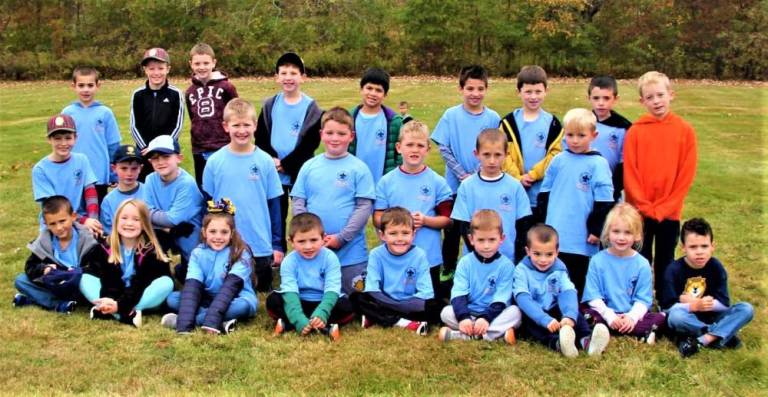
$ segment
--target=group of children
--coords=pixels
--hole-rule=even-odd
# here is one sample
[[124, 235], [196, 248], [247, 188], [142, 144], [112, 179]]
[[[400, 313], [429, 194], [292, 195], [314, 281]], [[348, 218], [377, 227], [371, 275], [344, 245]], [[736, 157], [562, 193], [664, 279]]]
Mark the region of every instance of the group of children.
[[[632, 125], [612, 109], [619, 97], [613, 77], [592, 78], [587, 93], [593, 110], [571, 109], [561, 121], [541, 107], [547, 93], [547, 75], [538, 65], [522, 68], [516, 86], [523, 105], [504, 117], [482, 104], [488, 87], [488, 73], [482, 66], [463, 67], [458, 80], [463, 102], [445, 111], [431, 136], [427, 126], [409, 115], [403, 101], [400, 114], [382, 104], [389, 91], [389, 74], [378, 68], [367, 69], [360, 82], [361, 104], [350, 111], [337, 107], [324, 111], [299, 88], [307, 72], [300, 56], [287, 52], [276, 62], [275, 75], [282, 92], [266, 100], [259, 114], [216, 67], [213, 49], [200, 43], [189, 52], [193, 83], [185, 93], [168, 84], [169, 56], [161, 47], [146, 51], [142, 63], [148, 81], [131, 99], [131, 132], [136, 145], [120, 145], [120, 136], [113, 112], [93, 98], [100, 84], [97, 70], [78, 67], [72, 77], [78, 100], [48, 121], [47, 134], [53, 152], [32, 168], [33, 192], [42, 209], [40, 236], [28, 246], [32, 253], [16, 282], [15, 307], [31, 303], [69, 314], [80, 299], [92, 304], [90, 318], [106, 318], [141, 327], [143, 311], [169, 309], [160, 323], [183, 334], [199, 326], [210, 333], [231, 333], [237, 320], [256, 315], [259, 291], [271, 292], [273, 267], [280, 267], [280, 287], [266, 296], [266, 311], [276, 321], [275, 335], [291, 329], [304, 336], [317, 331], [337, 341], [340, 327], [360, 315], [361, 326], [398, 326], [426, 336], [430, 325], [445, 324], [438, 334], [440, 341], [476, 339], [516, 341], [517, 336], [537, 341], [568, 357], [602, 354], [612, 335], [631, 335], [649, 343], [668, 327], [678, 335], [678, 351], [686, 357], [705, 347], [737, 347], [737, 331], [752, 319], [752, 308], [746, 303], [730, 304], [724, 267], [713, 256], [713, 232], [705, 220], [693, 219], [679, 226], [683, 203], [697, 167], [694, 129], [669, 109], [674, 93], [666, 75], [649, 71], [639, 79], [640, 100], [649, 112]], [[178, 141], [185, 105], [190, 114], [195, 178], [179, 166], [183, 158]], [[433, 140], [446, 164], [445, 178], [424, 164]], [[383, 244], [368, 251], [364, 230], [371, 218]], [[678, 233], [685, 257], [672, 261]], [[654, 287], [661, 312], [652, 312]], [[464, 254], [459, 261], [459, 241], [464, 240]], [[324, 153], [313, 154], [322, 141]]]

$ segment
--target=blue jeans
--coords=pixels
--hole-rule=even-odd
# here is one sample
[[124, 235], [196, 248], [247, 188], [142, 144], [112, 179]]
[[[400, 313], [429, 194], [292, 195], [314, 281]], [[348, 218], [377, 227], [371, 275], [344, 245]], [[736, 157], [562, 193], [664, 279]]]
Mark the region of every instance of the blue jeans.
[[[49, 310], [52, 310], [56, 308], [58, 304], [65, 302], [56, 296], [44, 287], [31, 281], [25, 273], [21, 273], [16, 277], [14, 285], [17, 290], [22, 294], [26, 296], [35, 304]], [[80, 299], [79, 293], [78, 292], [65, 301], [76, 301]]]
[[[224, 322], [233, 319], [242, 319], [255, 316], [255, 312], [247, 301], [240, 297], [236, 297], [230, 304], [224, 316]], [[167, 298], [166, 303], [173, 312], [178, 312], [180, 304], [181, 292], [179, 291], [174, 291]], [[196, 318], [196, 325], [202, 325], [208, 309], [201, 304], [197, 311]]]
[[671, 330], [680, 334], [698, 337], [706, 333], [716, 336], [720, 338], [715, 344], [721, 347], [737, 334], [739, 330], [751, 321], [753, 317], [753, 307], [748, 303], [744, 302], [740, 302], [733, 305], [726, 310], [716, 314], [715, 321], [710, 324], [704, 322], [699, 319], [696, 313], [692, 313], [683, 308], [674, 308], [670, 310], [667, 316], [668, 325]]
[[[145, 310], [155, 308], [159, 306], [165, 301], [167, 297], [173, 290], [173, 282], [171, 278], [167, 276], [162, 276], [152, 281], [145, 289], [139, 301], [134, 308], [136, 310]], [[101, 297], [100, 294], [102, 285], [100, 279], [90, 274], [83, 274], [79, 286], [81, 292], [89, 302], [93, 302]]]

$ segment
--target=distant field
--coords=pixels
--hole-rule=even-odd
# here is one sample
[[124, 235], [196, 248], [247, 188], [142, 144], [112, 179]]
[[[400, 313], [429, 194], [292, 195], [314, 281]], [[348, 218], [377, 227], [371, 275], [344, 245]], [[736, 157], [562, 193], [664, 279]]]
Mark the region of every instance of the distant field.
[[[765, 395], [768, 386], [766, 364], [768, 284], [765, 274], [768, 267], [768, 218], [766, 125], [768, 110], [765, 84], [751, 83], [681, 82], [672, 108], [695, 127], [699, 141], [699, 167], [683, 216], [704, 216], [714, 225], [718, 257], [727, 265], [732, 301], [747, 300], [755, 306], [756, 318], [741, 335], [745, 346], [737, 351], [708, 351], [683, 361], [667, 339], [652, 347], [630, 340], [613, 340], [602, 358], [580, 358], [569, 361], [532, 343], [522, 342], [513, 347], [482, 342], [442, 345], [432, 336], [424, 339], [397, 329], [361, 329], [357, 324], [342, 329], [342, 342], [333, 345], [321, 338], [271, 337], [272, 324], [262, 307], [254, 321], [242, 325], [234, 335], [216, 338], [198, 333], [185, 338], [159, 326], [159, 315], [145, 315], [145, 327], [138, 330], [112, 322], [90, 322], [83, 307], [69, 318], [33, 308], [12, 309], [13, 281], [28, 254], [25, 244], [37, 234], [37, 206], [32, 200], [30, 168], [51, 150], [45, 139], [45, 122], [75, 98], [67, 82], [0, 83], [0, 300], [0, 337], [1, 395], [104, 394], [343, 395], [724, 395], [742, 396]], [[413, 115], [433, 128], [443, 111], [461, 101], [453, 78], [394, 78], [386, 104], [394, 108], [401, 99], [410, 102]], [[302, 88], [325, 109], [335, 105], [350, 107], [360, 100], [357, 79], [313, 79]], [[130, 94], [142, 81], [105, 81], [97, 97], [116, 112], [124, 141], [129, 143], [128, 114]], [[560, 117], [571, 107], [586, 107], [586, 80], [552, 81], [545, 108]], [[486, 103], [502, 116], [520, 105], [513, 80], [492, 80]], [[258, 104], [278, 88], [270, 79], [234, 79], [239, 95]], [[633, 82], [621, 82], [618, 110], [632, 121], [642, 113]], [[184, 167], [192, 173], [188, 117], [183, 135]], [[443, 163], [434, 147], [427, 162], [442, 173]], [[368, 229], [369, 245], [375, 243], [375, 235]], [[174, 80], [184, 90], [188, 81]]]

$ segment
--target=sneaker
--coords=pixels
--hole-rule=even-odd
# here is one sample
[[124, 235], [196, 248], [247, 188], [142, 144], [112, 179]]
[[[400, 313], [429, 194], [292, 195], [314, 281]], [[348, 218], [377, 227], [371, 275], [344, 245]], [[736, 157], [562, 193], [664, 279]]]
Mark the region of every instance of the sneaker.
[[17, 308], [25, 306], [31, 304], [31, 301], [27, 296], [20, 293], [16, 293], [14, 297], [12, 302], [13, 306]]
[[736, 349], [740, 348], [742, 346], [742, 342], [738, 336], [733, 336], [728, 342], [724, 344], [724, 348]]
[[682, 357], [685, 358], [695, 355], [697, 353], [701, 350], [702, 346], [698, 339], [694, 337], [686, 337], [678, 342], [678, 350]]
[[236, 319], [230, 319], [232, 320], [224, 321], [222, 325], [223, 334], [229, 334], [235, 331]]
[[362, 315], [361, 318], [361, 327], [364, 329], [370, 328], [373, 324], [370, 320], [369, 321], [365, 315]]
[[135, 310], [133, 314], [132, 318], [130, 318], [130, 324], [137, 328], [141, 328], [143, 324], [142, 311], [140, 310]]
[[89, 313], [89, 319], [92, 320], [106, 320], [114, 318], [112, 315], [103, 314], [101, 311], [97, 310], [97, 306], [93, 306], [90, 310]]
[[594, 328], [587, 344], [585, 347], [589, 356], [601, 355], [607, 347], [610, 339], [610, 333], [606, 325], [599, 323], [594, 326]]
[[428, 323], [423, 321], [421, 322], [415, 321], [411, 321], [405, 328], [412, 331], [421, 336], [426, 336], [428, 333]]
[[273, 333], [273, 336], [278, 336], [282, 334], [285, 330], [285, 327], [282, 319], [278, 319], [275, 325]]
[[177, 319], [178, 315], [175, 313], [168, 313], [164, 315], [163, 315], [160, 322], [162, 326], [173, 329], [176, 329]]
[[503, 338], [506, 343], [510, 345], [515, 345], [516, 343], [516, 339], [515, 332], [514, 328], [509, 328], [505, 333]]
[[565, 325], [560, 328], [559, 332], [559, 336], [558, 345], [560, 351], [565, 357], [572, 358], [578, 356], [578, 351], [575, 344], [575, 332], [573, 328], [569, 325]]
[[336, 342], [340, 340], [341, 336], [340, 331], [338, 324], [330, 324], [327, 328], [327, 333], [329, 337], [329, 338], [332, 342]]
[[438, 339], [443, 342], [447, 342], [453, 340], [467, 340], [472, 339], [467, 335], [460, 331], [449, 328], [444, 326], [439, 331], [438, 335]]
[[76, 301], [65, 301], [67, 302], [62, 302], [58, 304], [55, 308], [55, 311], [62, 314], [66, 314], [68, 315], [72, 313], [75, 309], [76, 305]]
[[650, 331], [643, 339], [644, 342], [649, 345], [655, 345], [656, 341], [656, 335], [655, 331]]

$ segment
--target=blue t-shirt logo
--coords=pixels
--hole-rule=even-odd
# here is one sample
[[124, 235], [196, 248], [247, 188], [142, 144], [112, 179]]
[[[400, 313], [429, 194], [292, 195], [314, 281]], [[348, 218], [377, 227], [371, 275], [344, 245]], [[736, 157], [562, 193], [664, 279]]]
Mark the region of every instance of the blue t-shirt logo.
[[105, 130], [104, 124], [102, 120], [100, 119], [99, 119], [94, 127], [94, 132], [99, 134], [103, 134]]
[[489, 276], [487, 280], [487, 287], [482, 294], [487, 295], [491, 294], [495, 291], [496, 285], [496, 276]]
[[75, 184], [79, 184], [78, 185], [82, 182], [83, 175], [83, 173], [82, 169], [75, 169], [73, 173]]
[[335, 183], [337, 187], [347, 187], [349, 183], [349, 180], [348, 182], [350, 176], [348, 171], [346, 170], [342, 170], [337, 173], [336, 177], [336, 181]]
[[418, 199], [421, 201], [431, 201], [432, 199], [432, 191], [429, 185], [423, 185], [419, 187], [419, 192]]
[[547, 279], [547, 292], [551, 294], [556, 295], [560, 292], [558, 279], [554, 277], [552, 277]]
[[618, 135], [614, 132], [612, 132], [609, 136], [609, 140], [608, 145], [610, 149], [614, 151], [618, 149], [618, 145], [619, 139]]
[[377, 144], [384, 144], [386, 136], [385, 131], [384, 129], [378, 129], [376, 132], [375, 137], [376, 135]]
[[301, 123], [298, 121], [294, 121], [292, 124], [290, 134], [293, 136], [298, 136], [300, 128], [301, 128]]
[[627, 291], [628, 296], [632, 297], [637, 287], [638, 280], [638, 276], [634, 276], [629, 280], [629, 285]]
[[586, 171], [582, 173], [581, 173], [579, 177], [579, 181], [578, 181], [576, 186], [578, 190], [585, 191], [585, 192], [589, 190], [590, 183], [592, 178], [592, 174], [590, 172]]
[[504, 193], [499, 196], [500, 197], [500, 201], [499, 210], [502, 211], [508, 212], [513, 210], [512, 199], [508, 194]]
[[252, 164], [249, 170], [250, 172], [249, 179], [252, 180], [256, 180], [260, 179], [260, 171], [257, 164], [253, 163], [255, 164]]
[[545, 136], [544, 132], [538, 132], [537, 134], [536, 132], [536, 137], [535, 146], [540, 148], [545, 146]]

